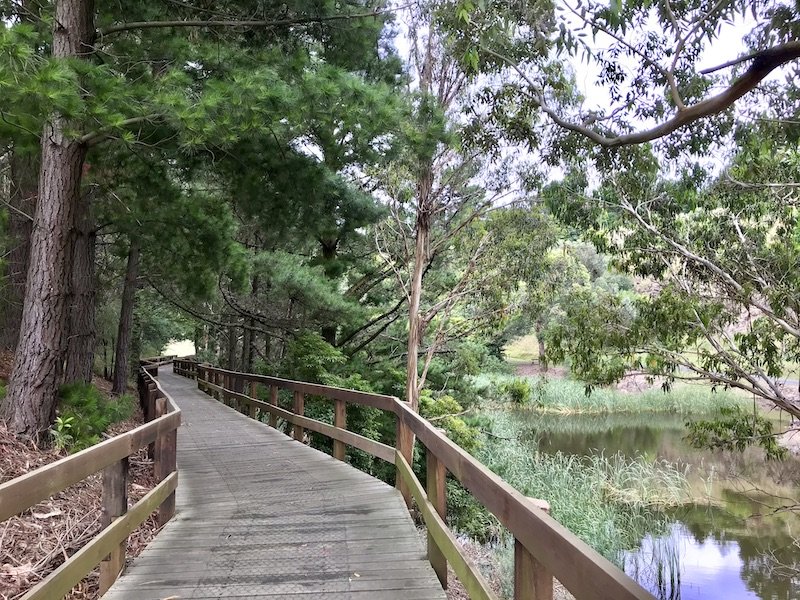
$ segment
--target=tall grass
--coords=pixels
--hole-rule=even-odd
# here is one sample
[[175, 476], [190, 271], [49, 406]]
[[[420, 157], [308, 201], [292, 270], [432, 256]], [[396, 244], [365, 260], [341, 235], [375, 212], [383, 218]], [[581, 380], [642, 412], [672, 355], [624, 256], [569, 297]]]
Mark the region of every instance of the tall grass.
[[[668, 393], [656, 388], [639, 393], [627, 393], [609, 388], [594, 388], [588, 395], [584, 383], [572, 380], [532, 377], [523, 379], [529, 380], [532, 391], [529, 407], [537, 411], [558, 414], [596, 414], [620, 412], [636, 412], [688, 414], [711, 414], [719, 412], [721, 408], [744, 402], [740, 398], [729, 392], [712, 390], [708, 385], [676, 384]], [[503, 391], [515, 377], [501, 374], [484, 374], [474, 378], [473, 383], [484, 399], [490, 402], [504, 402], [509, 400]]]
[[[691, 502], [687, 468], [665, 461], [649, 460], [641, 456], [631, 458], [620, 454], [608, 455], [597, 453], [584, 456], [542, 453], [535, 450], [536, 444], [531, 442], [527, 428], [511, 412], [495, 411], [483, 414], [492, 431], [476, 455], [478, 459], [525, 495], [548, 500], [553, 517], [604, 556], [621, 565], [626, 551], [634, 549], [648, 536], [657, 536], [665, 532], [671, 521], [663, 510]], [[513, 538], [504, 530], [496, 526], [487, 545], [492, 548], [504, 591], [509, 593], [513, 584]], [[475, 512], [473, 507], [471, 523], [452, 523], [455, 527], [469, 530], [469, 525], [486, 528], [493, 526]]]
[[545, 499], [550, 503], [552, 516], [607, 557], [616, 560], [620, 551], [634, 547], [646, 533], [662, 526], [661, 509], [689, 501], [689, 487], [685, 469], [671, 463], [638, 457], [632, 458], [621, 455], [592, 454], [584, 457], [559, 453], [547, 454], [533, 450], [530, 441], [522, 439], [523, 429], [507, 412], [488, 413], [493, 435], [479, 450], [478, 459], [525, 495]]

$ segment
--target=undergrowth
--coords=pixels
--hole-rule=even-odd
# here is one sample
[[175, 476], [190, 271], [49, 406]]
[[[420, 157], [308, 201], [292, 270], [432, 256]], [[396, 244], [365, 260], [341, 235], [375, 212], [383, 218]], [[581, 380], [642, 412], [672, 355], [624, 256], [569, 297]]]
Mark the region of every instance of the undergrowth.
[[639, 412], [690, 414], [711, 414], [740, 403], [740, 399], [730, 392], [716, 391], [709, 386], [678, 384], [666, 392], [659, 389], [653, 389], [638, 393], [627, 393], [608, 388], [594, 388], [587, 395], [584, 383], [575, 380], [516, 377], [499, 374], [484, 374], [474, 378], [473, 382], [479, 393], [486, 401], [499, 403], [508, 402], [529, 406], [532, 410], [562, 414], [595, 414], [619, 412]]
[[91, 446], [99, 442], [102, 434], [110, 426], [131, 417], [135, 410], [135, 400], [130, 396], [124, 395], [117, 398], [107, 398], [96, 388], [90, 384], [78, 383], [61, 386], [59, 393], [58, 416], [50, 432], [54, 444], [57, 448], [71, 452], [76, 452]]

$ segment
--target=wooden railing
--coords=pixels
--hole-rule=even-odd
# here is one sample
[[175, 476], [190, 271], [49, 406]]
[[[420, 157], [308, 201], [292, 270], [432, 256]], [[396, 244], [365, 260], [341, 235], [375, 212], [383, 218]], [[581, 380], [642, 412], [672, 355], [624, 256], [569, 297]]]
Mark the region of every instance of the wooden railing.
[[149, 373], [155, 377], [158, 377], [158, 367], [172, 363], [177, 357], [176, 355], [172, 355], [168, 356], [160, 356], [140, 359], [140, 367], [146, 367]]
[[[276, 427], [280, 418], [292, 425], [292, 438], [302, 441], [306, 429], [333, 439], [333, 456], [343, 461], [348, 445], [395, 465], [397, 485], [410, 507], [413, 498], [428, 529], [428, 557], [443, 587], [447, 588], [447, 564], [451, 566], [472, 599], [495, 599], [495, 595], [475, 564], [467, 557], [446, 524], [447, 513], [445, 487], [448, 472], [506, 527], [515, 538], [514, 583], [514, 600], [552, 600], [554, 577], [579, 600], [654, 600], [648, 592], [541, 509], [539, 505], [516, 490], [462, 449], [396, 397], [374, 394], [221, 369], [187, 360], [174, 360], [174, 372], [196, 378], [200, 389], [235, 409]], [[348, 404], [374, 407], [396, 416], [396, 445], [390, 446], [347, 430], [346, 408]], [[334, 425], [303, 416], [306, 394], [334, 401]], [[427, 473], [425, 486], [418, 480], [412, 469], [413, 446], [418, 442], [426, 449]], [[292, 411], [277, 406], [279, 389], [293, 392]], [[268, 402], [259, 400], [259, 385], [268, 389]]]
[[[150, 410], [145, 412], [146, 424], [0, 485], [0, 522], [29, 509], [38, 503], [94, 474], [102, 472], [102, 528], [94, 538], [23, 596], [22, 600], [50, 600], [62, 597], [99, 564], [100, 568], [100, 594], [105, 593], [124, 568], [127, 537], [156, 510], [159, 525], [166, 523], [175, 513], [175, 494], [178, 478], [176, 463], [176, 437], [181, 417], [180, 409], [161, 388], [151, 372], [157, 367], [148, 365], [141, 368], [138, 379], [140, 402]], [[132, 507], [128, 508], [128, 473], [129, 457], [145, 446], [150, 446], [157, 485]]]

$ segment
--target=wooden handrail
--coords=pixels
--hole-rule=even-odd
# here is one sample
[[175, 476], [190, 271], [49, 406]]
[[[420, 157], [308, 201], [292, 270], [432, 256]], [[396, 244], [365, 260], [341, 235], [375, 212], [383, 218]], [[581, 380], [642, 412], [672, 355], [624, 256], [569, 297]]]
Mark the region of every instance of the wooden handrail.
[[[141, 368], [138, 379], [140, 398], [146, 397], [155, 408], [146, 418], [149, 422], [84, 450], [4, 483], [0, 484], [0, 522], [31, 508], [40, 502], [95, 473], [103, 472], [103, 529], [79, 551], [24, 595], [21, 600], [61, 598], [97, 565], [101, 564], [100, 583], [101, 593], [105, 592], [118, 576], [125, 564], [125, 548], [128, 535], [157, 509], [159, 524], [163, 524], [174, 515], [174, 493], [177, 485], [176, 434], [181, 421], [180, 409], [162, 388], [150, 372], [156, 365], [151, 363]], [[146, 445], [155, 448], [154, 466], [157, 486], [129, 510], [127, 504], [128, 458]]]
[[[540, 507], [508, 484], [456, 444], [428, 421], [413, 411], [408, 404], [394, 397], [222, 369], [182, 358], [173, 362], [175, 373], [197, 378], [200, 390], [256, 419], [258, 411], [269, 416], [269, 425], [275, 427], [279, 416], [292, 425], [294, 439], [303, 439], [297, 434], [306, 428], [334, 439], [334, 457], [344, 460], [344, 452], [335, 448], [337, 443], [356, 447], [372, 455], [395, 464], [397, 485], [409, 504], [413, 495], [428, 528], [428, 557], [443, 586], [447, 587], [447, 562], [451, 565], [472, 598], [493, 598], [492, 594], [476, 567], [465, 556], [447, 527], [443, 482], [448, 472], [509, 530], [515, 539], [515, 600], [552, 600], [552, 581], [554, 577], [579, 600], [655, 600], [645, 589], [559, 523]], [[346, 430], [346, 403], [374, 407], [396, 415], [397, 432], [395, 448]], [[336, 420], [333, 425], [304, 417], [302, 397], [307, 394], [334, 400]], [[425, 447], [428, 459], [428, 480], [425, 490], [411, 470], [413, 452], [411, 439]], [[277, 407], [277, 389], [290, 390], [296, 395], [292, 411]], [[258, 399], [258, 385], [269, 387], [269, 403]]]

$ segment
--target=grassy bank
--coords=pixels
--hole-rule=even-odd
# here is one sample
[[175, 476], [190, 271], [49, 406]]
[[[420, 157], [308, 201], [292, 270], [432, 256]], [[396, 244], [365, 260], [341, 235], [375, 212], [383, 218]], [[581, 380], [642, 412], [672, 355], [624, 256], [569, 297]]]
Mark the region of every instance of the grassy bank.
[[729, 392], [712, 390], [708, 385], [676, 384], [668, 393], [656, 388], [638, 393], [627, 393], [609, 388], [595, 388], [588, 395], [582, 382], [564, 379], [550, 379], [538, 377], [519, 377], [503, 374], [484, 374], [474, 378], [474, 383], [480, 395], [489, 403], [512, 402], [543, 413], [568, 414], [639, 413], [707, 414], [715, 414], [723, 407], [743, 402], [741, 398]]

